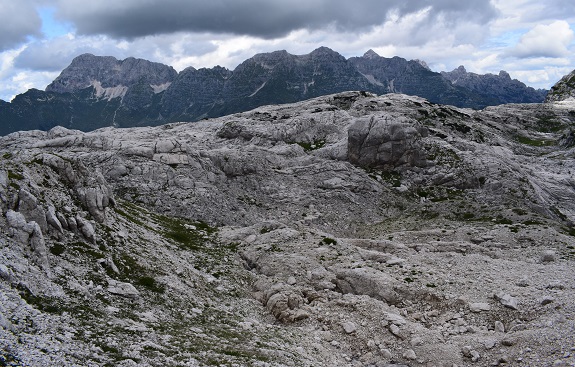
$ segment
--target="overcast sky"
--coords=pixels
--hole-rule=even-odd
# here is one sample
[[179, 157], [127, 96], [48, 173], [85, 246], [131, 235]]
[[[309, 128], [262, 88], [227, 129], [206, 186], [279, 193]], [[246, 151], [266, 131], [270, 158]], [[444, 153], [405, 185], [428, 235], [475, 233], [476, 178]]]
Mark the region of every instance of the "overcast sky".
[[76, 55], [87, 53], [124, 59], [131, 56], [167, 64], [179, 71], [189, 66], [198, 68], [218, 65], [233, 69], [244, 60], [258, 53], [284, 49], [293, 54], [306, 54], [321, 46], [327, 46], [347, 57], [360, 56], [370, 48], [382, 56], [425, 60], [433, 71], [449, 71], [463, 64], [469, 72], [484, 74], [507, 70], [512, 76], [536, 88], [549, 88], [564, 75], [575, 69], [575, 0], [569, 0], [245, 0], [97, 0], [0, 0], [0, 99], [8, 100], [30, 88], [44, 89]]

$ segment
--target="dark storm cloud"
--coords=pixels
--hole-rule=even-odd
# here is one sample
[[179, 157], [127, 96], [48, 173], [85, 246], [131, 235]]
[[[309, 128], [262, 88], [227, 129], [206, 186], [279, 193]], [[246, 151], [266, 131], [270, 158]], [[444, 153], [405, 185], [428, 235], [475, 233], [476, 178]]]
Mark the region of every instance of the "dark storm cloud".
[[59, 0], [58, 16], [74, 23], [79, 33], [86, 34], [104, 34], [117, 38], [134, 38], [156, 34], [163, 34], [181, 31], [225, 33], [256, 36], [269, 39], [286, 35], [291, 31], [304, 28], [310, 30], [319, 29], [331, 25], [340, 30], [353, 31], [360, 31], [382, 23], [387, 19], [389, 12], [393, 12], [400, 16], [428, 8], [431, 14], [430, 19], [440, 19], [445, 22], [469, 21], [483, 23], [495, 18], [496, 12], [488, 0], [433, 0], [365, 0], [354, 2], [347, 0], [294, 0], [290, 1], [278, 0], [222, 0], [200, 1], [170, 0], [143, 1], [135, 0], [108, 0], [87, 3], [79, 0]]
[[39, 35], [41, 27], [41, 20], [33, 5], [31, 3], [8, 0], [0, 0], [0, 52], [14, 47], [24, 42], [32, 35]]

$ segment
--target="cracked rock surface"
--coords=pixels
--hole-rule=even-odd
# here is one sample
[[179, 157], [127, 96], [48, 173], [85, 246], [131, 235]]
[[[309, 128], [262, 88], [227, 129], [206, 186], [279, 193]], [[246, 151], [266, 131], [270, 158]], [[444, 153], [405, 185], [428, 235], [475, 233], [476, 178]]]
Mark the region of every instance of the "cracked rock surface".
[[491, 107], [478, 111], [433, 104], [417, 97], [348, 92], [289, 105], [269, 106], [216, 119], [143, 128], [103, 129], [88, 133], [64, 129], [15, 133], [0, 139], [0, 364], [8, 366], [232, 366], [575, 366], [575, 149], [569, 137], [575, 123], [575, 104], [566, 102]]

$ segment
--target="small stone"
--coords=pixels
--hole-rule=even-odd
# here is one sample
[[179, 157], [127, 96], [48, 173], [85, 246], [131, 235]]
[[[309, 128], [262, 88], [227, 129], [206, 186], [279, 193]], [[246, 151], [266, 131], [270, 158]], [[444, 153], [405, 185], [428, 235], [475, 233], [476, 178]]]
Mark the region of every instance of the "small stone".
[[496, 332], [499, 332], [504, 333], [505, 331], [505, 329], [503, 323], [500, 321], [495, 321], [495, 325], [494, 328]]
[[128, 283], [120, 282], [113, 280], [108, 280], [109, 285], [107, 289], [110, 293], [118, 295], [129, 298], [135, 298], [139, 296], [139, 292], [132, 284]]
[[565, 289], [565, 285], [560, 281], [556, 280], [549, 283], [546, 288], [551, 289], [556, 289], [561, 290]]
[[380, 351], [383, 358], [388, 359], [392, 358], [392, 354], [390, 350], [383, 348], [385, 349], [381, 349]]
[[463, 356], [471, 358], [471, 351], [472, 350], [471, 346], [463, 346], [461, 351], [462, 351]]
[[471, 360], [472, 362], [476, 362], [480, 359], [480, 355], [478, 351], [474, 350], [471, 350]]
[[357, 328], [355, 324], [352, 322], [345, 322], [341, 324], [344, 330], [347, 334], [350, 334], [356, 332]]
[[505, 293], [499, 293], [495, 295], [495, 297], [500, 303], [506, 307], [516, 310], [517, 310], [518, 303], [516, 299], [510, 295]]
[[386, 320], [395, 325], [400, 326], [401, 326], [406, 324], [406, 320], [401, 316], [396, 314], [391, 313], [387, 313], [386, 316]]
[[544, 251], [540, 258], [540, 262], [545, 263], [552, 262], [556, 261], [556, 254], [554, 250], [547, 250], [545, 251]]
[[289, 278], [288, 276], [287, 283], [289, 285], [293, 285], [297, 283], [296, 279], [294, 278], [296, 277], [291, 276]]
[[540, 302], [541, 305], [544, 306], [553, 302], [554, 302], [554, 298], [549, 296], [546, 296], [542, 298]]
[[487, 303], [470, 303], [469, 305], [470, 311], [477, 313], [483, 311], [489, 311], [491, 310], [491, 306]]
[[294, 320], [297, 321], [298, 321], [309, 318], [310, 315], [309, 314], [306, 310], [300, 309], [299, 309], [295, 312], [294, 316]]
[[390, 324], [389, 329], [392, 334], [398, 337], [402, 336], [400, 330], [398, 326], [394, 324]]
[[489, 350], [490, 349], [494, 348], [496, 344], [496, 341], [494, 340], [488, 339], [490, 340], [485, 340], [484, 343], [485, 348]]
[[386, 265], [392, 266], [395, 265], [400, 265], [404, 263], [405, 261], [405, 259], [394, 257], [386, 262]]
[[5, 280], [10, 281], [12, 278], [12, 274], [8, 267], [3, 264], [0, 264], [0, 278]]
[[412, 346], [416, 346], [424, 344], [423, 343], [423, 339], [419, 337], [415, 337], [411, 339], [410, 343]]
[[527, 287], [529, 286], [529, 282], [527, 278], [523, 278], [516, 282], [516, 284], [517, 286], [522, 287]]
[[410, 360], [414, 360], [417, 359], [416, 353], [411, 349], [407, 349], [403, 354], [403, 357]]
[[518, 341], [514, 338], [506, 338], [501, 341], [501, 345], [509, 347], [515, 345], [517, 342]]

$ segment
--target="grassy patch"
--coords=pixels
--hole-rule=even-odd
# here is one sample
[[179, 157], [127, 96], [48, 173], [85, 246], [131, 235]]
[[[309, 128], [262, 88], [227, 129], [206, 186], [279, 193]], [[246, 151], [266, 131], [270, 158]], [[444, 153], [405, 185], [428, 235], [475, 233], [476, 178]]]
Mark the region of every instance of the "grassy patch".
[[556, 145], [556, 141], [552, 140], [538, 139], [533, 139], [523, 136], [517, 136], [516, 140], [520, 143], [526, 145], [537, 147], [543, 147], [552, 146]]
[[49, 251], [54, 255], [58, 256], [64, 253], [66, 249], [66, 248], [63, 244], [59, 243], [55, 243], [50, 249]]
[[323, 237], [319, 244], [320, 246], [323, 245], [337, 245], [337, 241], [335, 239], [327, 237]]
[[37, 295], [33, 294], [30, 289], [21, 283], [19, 283], [16, 287], [21, 297], [30, 305], [37, 309], [48, 313], [59, 314], [63, 311], [56, 300], [48, 297], [44, 297]]
[[165, 291], [165, 287], [163, 284], [159, 284], [153, 277], [146, 276], [144, 276], [137, 279], [136, 284], [144, 287], [154, 292], [159, 293], [164, 293]]
[[297, 144], [303, 148], [305, 152], [316, 150], [322, 148], [326, 145], [326, 141], [324, 140], [315, 140], [312, 142], [296, 142], [296, 144]]

